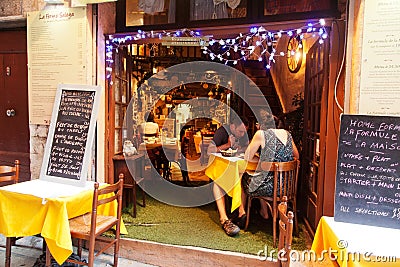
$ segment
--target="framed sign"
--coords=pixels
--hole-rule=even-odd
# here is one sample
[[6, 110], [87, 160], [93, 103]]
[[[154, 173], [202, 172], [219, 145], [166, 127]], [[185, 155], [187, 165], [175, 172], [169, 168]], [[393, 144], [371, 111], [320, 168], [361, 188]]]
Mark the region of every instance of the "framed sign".
[[335, 212], [334, 217], [335, 221], [354, 223], [400, 229], [400, 166], [399, 162], [400, 154], [400, 117], [356, 115], [342, 115], [341, 120], [336, 179]]
[[94, 138], [95, 128], [101, 91], [100, 86], [69, 85], [65, 84], [58, 85], [53, 109], [52, 116], [41, 169], [40, 179], [80, 186], [84, 186], [87, 179], [91, 148]]

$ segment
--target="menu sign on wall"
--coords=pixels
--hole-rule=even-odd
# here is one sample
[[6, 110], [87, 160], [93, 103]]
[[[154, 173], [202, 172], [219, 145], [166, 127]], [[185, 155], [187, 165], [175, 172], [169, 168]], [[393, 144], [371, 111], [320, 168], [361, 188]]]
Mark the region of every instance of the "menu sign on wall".
[[356, 115], [342, 115], [341, 120], [337, 167], [335, 202], [335, 213], [334, 217], [336, 221], [355, 223], [400, 229], [400, 150], [400, 117]]
[[57, 92], [56, 101], [54, 105], [52, 121], [49, 131], [41, 172], [41, 179], [52, 181], [81, 185], [86, 181], [91, 149], [93, 142], [94, 132], [97, 114], [100, 91], [99, 87], [68, 85], [60, 85]]
[[40, 124], [49, 125], [52, 114], [52, 105], [56, 93], [56, 89], [59, 83], [67, 83], [86, 84], [89, 65], [87, 64], [88, 44], [86, 31], [88, 26], [85, 7], [75, 8], [69, 8], [64, 7], [53, 9], [45, 9], [41, 11], [31, 12], [27, 14], [28, 73], [29, 93], [29, 119], [31, 124]]
[[400, 115], [400, 82], [399, 78], [400, 72], [400, 1], [388, 0], [370, 0], [364, 1], [365, 5], [363, 31], [363, 37], [361, 65], [360, 88], [360, 98], [359, 111], [361, 114], [374, 115]]

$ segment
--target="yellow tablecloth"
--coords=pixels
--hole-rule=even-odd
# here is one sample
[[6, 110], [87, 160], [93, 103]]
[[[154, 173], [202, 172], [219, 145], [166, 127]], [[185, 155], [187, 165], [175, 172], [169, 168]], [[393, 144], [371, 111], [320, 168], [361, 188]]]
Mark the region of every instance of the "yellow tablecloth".
[[[0, 189], [0, 233], [7, 237], [30, 236], [40, 234], [44, 237], [47, 245], [50, 251], [57, 262], [61, 264], [70, 256], [73, 250], [69, 226], [68, 219], [81, 215], [91, 210], [93, 194], [93, 187], [87, 188], [78, 193], [74, 193], [70, 195], [62, 197], [56, 197], [40, 198], [36, 193], [28, 194], [8, 191], [6, 186]], [[97, 211], [104, 215], [116, 215], [117, 209], [117, 202], [112, 205], [106, 205]], [[121, 234], [127, 234], [127, 230], [122, 222], [121, 227]], [[32, 183], [33, 186], [39, 180], [34, 180], [23, 183]], [[32, 186], [32, 191], [37, 187]], [[47, 190], [52, 190], [50, 186]], [[12, 187], [18, 184], [10, 186]]]
[[248, 162], [243, 159], [235, 157], [223, 157], [218, 153], [212, 153], [210, 156], [208, 165], [204, 173], [210, 178], [224, 190], [232, 199], [232, 205], [231, 210], [232, 212], [236, 209], [241, 205], [241, 176], [243, 172], [247, 169], [255, 169], [256, 163]]
[[335, 222], [333, 217], [322, 216], [316, 231], [312, 246], [311, 251], [315, 252], [317, 257], [325, 256], [325, 259], [336, 261], [339, 266], [346, 267], [393, 266], [400, 266], [400, 251], [398, 247], [398, 242], [400, 239], [400, 230], [387, 228], [339, 222]]

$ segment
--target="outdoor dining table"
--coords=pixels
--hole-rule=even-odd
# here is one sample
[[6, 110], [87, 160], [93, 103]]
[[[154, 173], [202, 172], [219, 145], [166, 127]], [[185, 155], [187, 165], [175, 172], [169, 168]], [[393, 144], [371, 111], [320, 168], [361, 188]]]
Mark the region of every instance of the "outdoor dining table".
[[[73, 249], [69, 226], [69, 219], [86, 213], [91, 211], [94, 187], [94, 182], [86, 182], [85, 186], [81, 187], [52, 182], [36, 179], [11, 185], [0, 187], [0, 233], [7, 237], [18, 237], [31, 236], [39, 234], [43, 237], [51, 253], [56, 261], [61, 264], [72, 254]], [[117, 203], [114, 202], [110, 205], [104, 205], [99, 208], [98, 213], [105, 215], [117, 215]], [[121, 234], [128, 234], [125, 225], [121, 222]]]
[[232, 203], [231, 210], [232, 212], [236, 209], [241, 205], [241, 194], [242, 190], [241, 185], [241, 176], [246, 170], [250, 170], [254, 171], [257, 166], [257, 161], [248, 161], [244, 160], [242, 156], [238, 156], [226, 157], [221, 155], [221, 153], [211, 153], [209, 159], [205, 174], [224, 190], [232, 199]]
[[334, 217], [322, 216], [319, 222], [312, 245], [311, 251], [315, 253], [316, 260], [326, 260], [331, 261], [342, 267], [400, 266], [400, 251], [398, 245], [400, 238], [400, 230], [388, 228], [334, 221]]

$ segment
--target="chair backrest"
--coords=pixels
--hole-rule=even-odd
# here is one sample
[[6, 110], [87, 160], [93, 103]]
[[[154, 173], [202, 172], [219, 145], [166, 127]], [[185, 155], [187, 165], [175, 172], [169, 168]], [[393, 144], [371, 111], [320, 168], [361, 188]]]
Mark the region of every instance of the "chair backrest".
[[143, 134], [144, 137], [155, 137], [159, 134], [157, 133], [154, 133], [150, 134]]
[[201, 137], [202, 141], [202, 145], [204, 145], [208, 146], [211, 142], [213, 138], [213, 135], [215, 134], [208, 134], [210, 133], [204, 134], [202, 132]]
[[116, 200], [118, 205], [117, 210], [115, 225], [116, 225], [116, 232], [119, 233], [120, 231], [120, 226], [122, 211], [122, 203], [123, 185], [124, 181], [122, 172], [119, 176], [119, 181], [115, 183], [99, 189], [99, 183], [96, 182], [94, 186], [94, 191], [92, 208], [91, 225], [91, 232], [93, 233], [95, 232], [97, 216], [97, 211], [99, 206], [112, 202]]
[[[276, 188], [273, 193], [274, 193], [274, 198], [279, 201], [282, 196], [286, 196], [288, 199], [288, 201], [294, 200], [296, 197], [297, 188], [297, 184], [299, 169], [300, 163], [299, 165], [299, 160], [295, 159], [295, 160], [287, 162], [261, 162], [261, 169], [264, 171], [272, 171], [274, 174], [274, 188]], [[278, 180], [279, 182], [279, 188], [278, 185]]]
[[202, 154], [204, 152], [206, 155], [207, 153], [208, 146], [210, 145], [210, 144], [213, 138], [213, 135], [210, 136], [209, 134], [201, 134], [201, 137], [200, 150]]
[[278, 260], [282, 266], [289, 266], [290, 262], [290, 255], [292, 239], [293, 231], [293, 227], [294, 215], [292, 211], [287, 212], [287, 197], [283, 195], [282, 202], [278, 205], [279, 227], [279, 238], [278, 249], [279, 251], [278, 256]]
[[0, 186], [11, 184], [18, 183], [19, 175], [19, 170], [20, 164], [19, 160], [15, 160], [14, 165], [15, 166], [4, 165], [0, 166]]
[[215, 134], [207, 133], [201, 133], [201, 141], [200, 146], [201, 158], [201, 162], [202, 164], [206, 163], [207, 160], [208, 162], [208, 148], [213, 139], [213, 135]]

